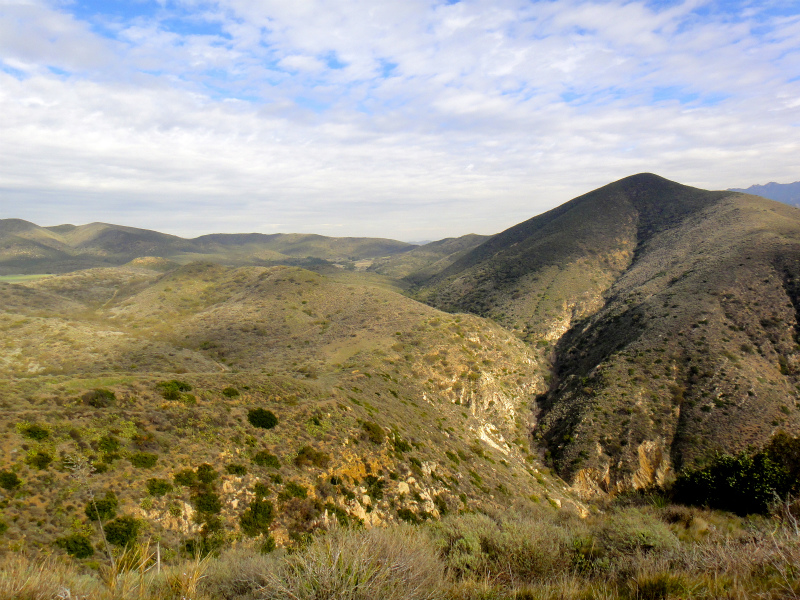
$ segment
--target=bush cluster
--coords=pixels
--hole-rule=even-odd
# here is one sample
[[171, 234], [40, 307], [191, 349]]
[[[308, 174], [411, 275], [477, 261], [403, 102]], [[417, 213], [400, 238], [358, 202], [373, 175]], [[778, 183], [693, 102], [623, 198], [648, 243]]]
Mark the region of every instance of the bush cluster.
[[258, 428], [267, 429], [271, 429], [277, 426], [278, 420], [275, 414], [266, 409], [260, 408], [248, 410], [247, 418], [250, 424]]

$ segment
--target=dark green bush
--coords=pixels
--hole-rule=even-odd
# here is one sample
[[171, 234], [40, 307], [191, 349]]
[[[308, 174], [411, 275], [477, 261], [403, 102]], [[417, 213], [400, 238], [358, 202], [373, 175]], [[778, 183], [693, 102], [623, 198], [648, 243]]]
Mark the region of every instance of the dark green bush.
[[228, 398], [232, 398], [237, 397], [241, 394], [240, 393], [236, 388], [232, 387], [227, 387], [222, 390], [222, 395]]
[[149, 478], [146, 483], [147, 489], [149, 494], [156, 497], [160, 497], [172, 491], [173, 487], [171, 483], [165, 479], [153, 478]]
[[185, 469], [178, 472], [173, 475], [173, 479], [176, 485], [187, 487], [190, 487], [196, 484], [198, 480], [197, 475], [192, 469]]
[[242, 476], [247, 474], [247, 470], [246, 466], [239, 464], [228, 464], [225, 468], [228, 473], [232, 475]]
[[261, 534], [268, 534], [270, 525], [274, 518], [274, 508], [272, 503], [268, 500], [256, 497], [249, 505], [240, 517], [240, 525], [243, 533], [248, 536], [255, 537]]
[[373, 500], [379, 500], [383, 498], [384, 494], [384, 489], [386, 486], [386, 481], [373, 475], [369, 475], [365, 477], [364, 483], [367, 489], [367, 493]]
[[182, 392], [188, 392], [192, 390], [192, 386], [188, 383], [177, 380], [168, 380], [170, 381], [159, 382], [157, 385], [163, 397], [169, 400], [178, 400], [181, 398]]
[[133, 453], [129, 458], [129, 460], [134, 467], [141, 468], [151, 468], [155, 466], [158, 460], [158, 455], [146, 452]]
[[89, 538], [84, 535], [76, 533], [57, 539], [55, 544], [64, 550], [70, 555], [79, 559], [88, 558], [94, 554], [94, 549]]
[[20, 430], [20, 432], [24, 437], [38, 441], [42, 441], [48, 438], [50, 434], [49, 430], [37, 424], [32, 424], [24, 426]]
[[775, 434], [764, 450], [765, 454], [775, 463], [782, 466], [786, 473], [789, 488], [788, 492], [794, 495], [800, 494], [800, 438], [793, 437], [782, 431]]
[[361, 424], [367, 439], [376, 444], [382, 444], [385, 438], [385, 432], [378, 424], [368, 421], [363, 421]]
[[268, 410], [261, 408], [249, 409], [247, 418], [251, 425], [259, 428], [268, 429], [272, 429], [278, 424], [278, 420], [275, 414]]
[[50, 464], [53, 460], [52, 456], [48, 453], [41, 450], [36, 452], [31, 455], [26, 459], [26, 463], [35, 468], [41, 470], [46, 469]]
[[126, 546], [134, 542], [138, 535], [141, 523], [131, 516], [121, 516], [107, 523], [104, 528], [106, 538], [109, 543], [118, 546]]
[[97, 408], [105, 408], [111, 405], [116, 399], [114, 392], [103, 388], [99, 388], [86, 392], [82, 397], [82, 401], [88, 405]]
[[109, 434], [100, 438], [98, 445], [98, 450], [104, 453], [112, 453], [117, 452], [120, 448], [120, 442], [114, 435]]
[[420, 518], [412, 511], [407, 508], [401, 508], [397, 510], [397, 514], [400, 519], [408, 523], [417, 524], [421, 522]]
[[0, 520], [0, 535], [2, 535], [8, 530], [8, 526], [6, 522], [1, 519]]
[[9, 471], [3, 470], [5, 471], [0, 471], [0, 487], [1, 487], [7, 490], [12, 490], [17, 488], [21, 486], [21, 481], [16, 473]]
[[329, 455], [324, 452], [317, 450], [311, 446], [307, 445], [301, 448], [294, 460], [294, 464], [299, 467], [311, 465], [321, 468], [325, 468], [328, 464], [330, 459]]
[[220, 497], [214, 490], [207, 488], [201, 488], [192, 495], [191, 499], [194, 507], [198, 512], [212, 515], [221, 513], [222, 507], [222, 503]]
[[218, 476], [217, 471], [213, 467], [213, 466], [207, 463], [203, 463], [198, 467], [196, 471], [198, 480], [203, 483], [210, 483], [214, 481]]
[[255, 454], [252, 460], [257, 466], [272, 468], [276, 469], [280, 468], [280, 464], [278, 457], [265, 450], [262, 450]]
[[285, 485], [282, 491], [278, 495], [279, 500], [287, 500], [293, 498], [306, 499], [308, 494], [307, 489], [303, 486], [293, 481], [288, 481]]
[[703, 506], [730, 511], [742, 516], [755, 513], [766, 514], [776, 494], [782, 498], [788, 493], [792, 486], [787, 470], [781, 465], [775, 462], [764, 452], [751, 455], [746, 452], [742, 452], [734, 456], [728, 455], [718, 455], [708, 467], [684, 472], [677, 478], [673, 490], [675, 500], [685, 504]]
[[104, 497], [99, 497], [88, 501], [85, 507], [85, 515], [91, 520], [99, 520], [104, 521], [113, 518], [116, 514], [118, 506], [118, 499], [115, 493], [109, 490], [105, 493]]

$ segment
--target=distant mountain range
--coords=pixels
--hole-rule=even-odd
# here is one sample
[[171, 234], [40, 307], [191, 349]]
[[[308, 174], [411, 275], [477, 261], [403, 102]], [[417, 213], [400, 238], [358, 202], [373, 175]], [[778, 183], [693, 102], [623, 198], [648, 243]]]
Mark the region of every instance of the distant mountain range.
[[800, 182], [782, 184], [771, 182], [764, 185], [753, 185], [746, 189], [732, 188], [728, 191], [736, 191], [760, 196], [796, 206], [800, 206]]

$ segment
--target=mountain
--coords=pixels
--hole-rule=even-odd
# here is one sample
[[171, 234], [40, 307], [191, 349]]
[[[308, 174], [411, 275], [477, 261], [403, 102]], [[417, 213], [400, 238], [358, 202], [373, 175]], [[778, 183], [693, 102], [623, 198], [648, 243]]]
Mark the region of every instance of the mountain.
[[612, 183], [492, 237], [415, 290], [418, 297], [447, 311], [465, 310], [496, 319], [553, 361], [549, 391], [540, 398], [535, 435], [546, 447], [547, 457], [560, 474], [586, 495], [662, 482], [677, 468], [701, 464], [718, 451], [732, 452], [763, 444], [777, 429], [800, 431], [797, 389], [800, 274], [800, 213], [797, 209], [750, 195], [694, 189], [647, 173]]
[[188, 239], [148, 230], [102, 223], [93, 223], [81, 226], [67, 225], [43, 227], [18, 219], [0, 219], [0, 274], [59, 273], [95, 267], [119, 266], [141, 257], [156, 256], [184, 263], [200, 260], [211, 260], [228, 265], [315, 264], [366, 262], [365, 267], [374, 259], [412, 250], [417, 246], [394, 240], [370, 238], [334, 238], [310, 234], [214, 234]]
[[753, 185], [746, 189], [730, 188], [729, 191], [733, 191], [751, 194], [778, 201], [795, 206], [800, 206], [800, 182], [785, 184], [771, 182], [764, 185]]

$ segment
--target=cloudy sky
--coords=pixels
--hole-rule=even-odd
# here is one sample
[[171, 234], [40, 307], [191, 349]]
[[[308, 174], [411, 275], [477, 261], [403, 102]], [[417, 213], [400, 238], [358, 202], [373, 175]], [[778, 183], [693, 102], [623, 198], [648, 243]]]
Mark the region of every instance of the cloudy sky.
[[212, 232], [307, 232], [423, 240], [469, 233], [494, 233], [606, 183], [637, 172], [650, 171], [684, 183], [714, 189], [800, 180], [800, 1], [713, 1], [347, 0], [0, 0], [0, 217], [19, 217], [44, 225], [106, 221], [191, 236]]

